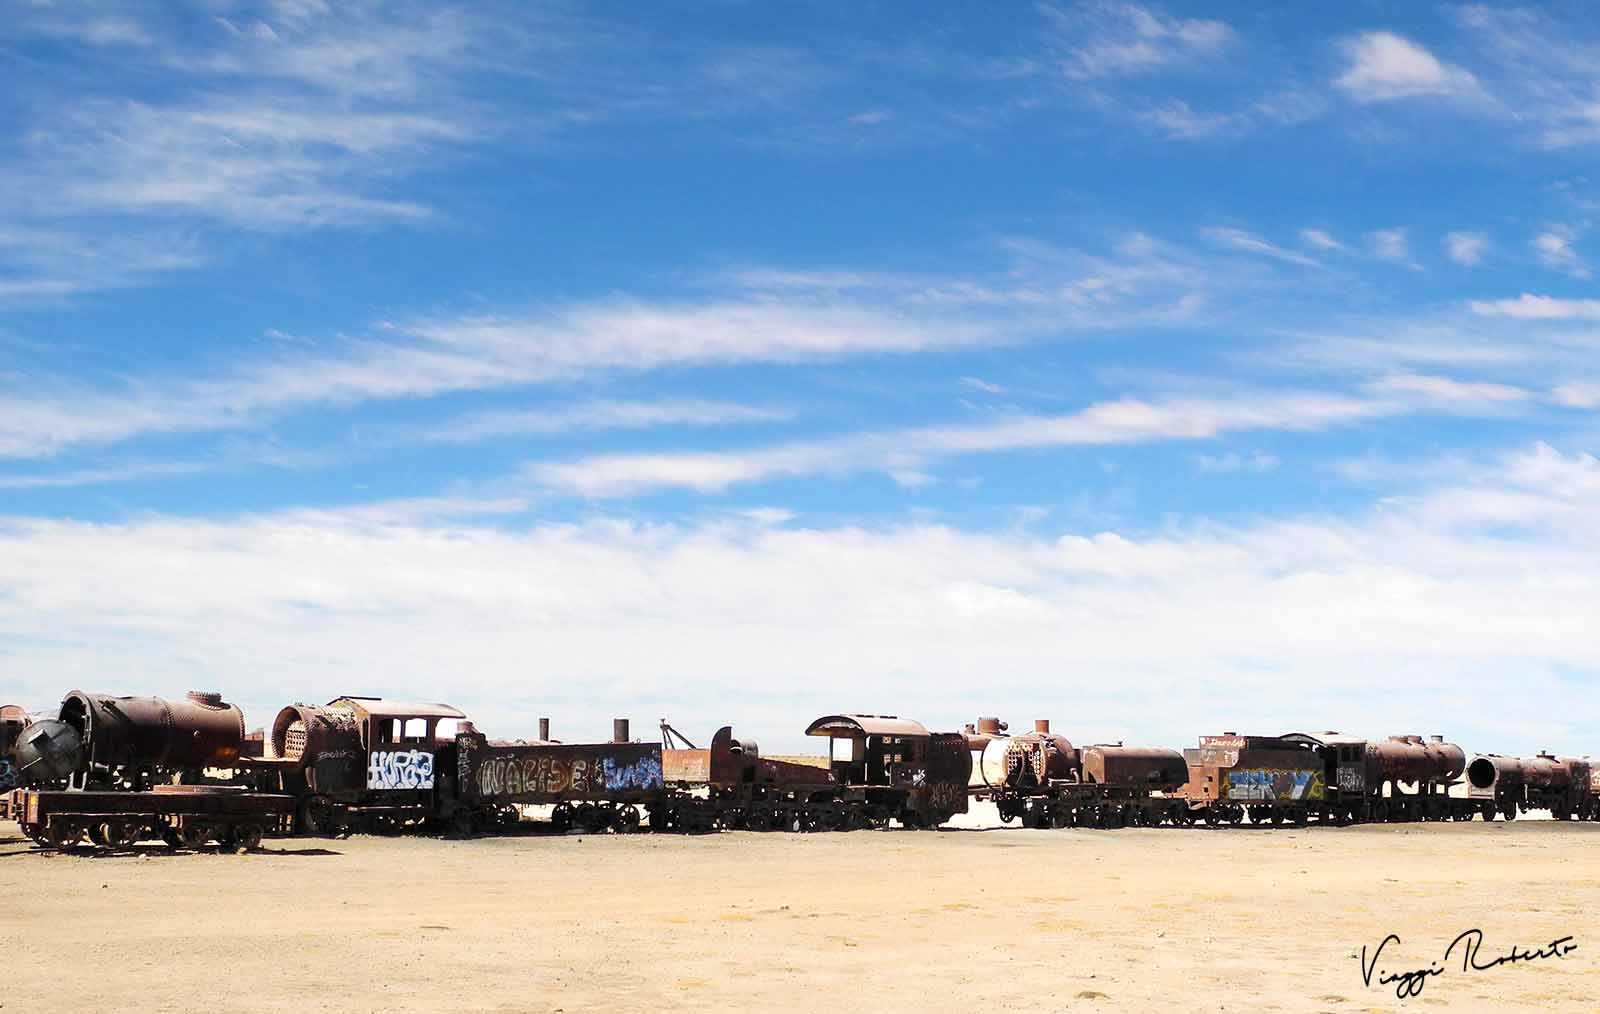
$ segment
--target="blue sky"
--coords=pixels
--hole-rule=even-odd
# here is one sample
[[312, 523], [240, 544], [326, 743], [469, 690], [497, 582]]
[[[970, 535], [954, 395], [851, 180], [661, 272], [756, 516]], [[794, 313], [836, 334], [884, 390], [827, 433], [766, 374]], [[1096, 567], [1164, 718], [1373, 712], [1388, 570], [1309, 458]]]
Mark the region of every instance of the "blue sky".
[[0, 43], [0, 687], [36, 707], [74, 686], [164, 694], [215, 685], [264, 719], [284, 700], [369, 692], [453, 699], [513, 735], [539, 715], [598, 736], [613, 712], [710, 729], [726, 720], [780, 745], [823, 710], [897, 710], [946, 727], [983, 714], [1052, 718], [1069, 736], [1181, 742], [1221, 727], [1446, 733], [1477, 749], [1587, 751], [1600, 737], [1596, 635], [1600, 261], [1600, 34], [1583, 4], [1523, 8], [1376, 3], [1264, 9], [1098, 3], [981, 8], [968, 5], [342, 5], [205, 1], [186, 5], [10, 3]]

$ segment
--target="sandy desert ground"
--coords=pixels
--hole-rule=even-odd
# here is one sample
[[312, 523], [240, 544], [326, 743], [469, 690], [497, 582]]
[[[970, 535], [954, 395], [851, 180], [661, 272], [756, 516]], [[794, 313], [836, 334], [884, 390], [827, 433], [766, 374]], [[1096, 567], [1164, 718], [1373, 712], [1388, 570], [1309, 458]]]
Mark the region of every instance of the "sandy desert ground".
[[[467, 1011], [698, 1010], [952, 1011], [1038, 1009], [1157, 1011], [1600, 1010], [1600, 825], [1524, 822], [1335, 829], [861, 832], [852, 834], [493, 838], [465, 842], [416, 838], [269, 841], [261, 854], [58, 855], [41, 852], [0, 823], [4, 1011]], [[1563, 957], [1463, 973], [1456, 963], [1401, 1005], [1391, 987], [1364, 986], [1358, 953], [1396, 932], [1378, 964], [1391, 972], [1430, 965], [1459, 932], [1483, 929], [1479, 961], [1571, 936], [1578, 949]]]

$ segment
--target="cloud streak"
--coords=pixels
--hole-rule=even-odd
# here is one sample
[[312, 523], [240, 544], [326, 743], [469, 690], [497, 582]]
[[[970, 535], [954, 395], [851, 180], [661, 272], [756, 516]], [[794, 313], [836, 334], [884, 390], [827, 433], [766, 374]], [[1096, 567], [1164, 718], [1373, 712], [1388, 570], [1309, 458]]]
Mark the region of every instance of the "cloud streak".
[[833, 440], [794, 443], [750, 451], [603, 455], [566, 463], [537, 463], [529, 467], [529, 477], [541, 485], [592, 498], [609, 498], [676, 486], [710, 494], [734, 485], [786, 476], [847, 473], [857, 471], [914, 472], [928, 461], [949, 456], [1071, 446], [1101, 446], [1172, 440], [1202, 440], [1230, 432], [1271, 429], [1308, 430], [1346, 424], [1395, 412], [1399, 406], [1377, 400], [1307, 393], [1238, 401], [1194, 400], [1154, 403], [1131, 399], [1099, 403], [1076, 413], [1054, 416], [1030, 416], [979, 425], [910, 428], [891, 432], [859, 434]]

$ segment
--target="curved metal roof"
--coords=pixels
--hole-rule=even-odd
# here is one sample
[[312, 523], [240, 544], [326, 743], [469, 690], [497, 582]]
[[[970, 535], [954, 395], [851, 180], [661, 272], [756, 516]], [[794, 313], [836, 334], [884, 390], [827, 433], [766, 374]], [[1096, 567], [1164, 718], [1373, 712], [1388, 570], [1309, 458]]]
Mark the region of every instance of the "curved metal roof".
[[816, 720], [806, 729], [806, 736], [846, 736], [869, 735], [926, 738], [930, 735], [929, 731], [918, 722], [893, 716], [863, 715], [829, 715]]
[[329, 706], [346, 706], [371, 717], [382, 718], [446, 718], [461, 719], [466, 717], [465, 713], [451, 706], [440, 703], [403, 701], [389, 699], [346, 696], [329, 702]]

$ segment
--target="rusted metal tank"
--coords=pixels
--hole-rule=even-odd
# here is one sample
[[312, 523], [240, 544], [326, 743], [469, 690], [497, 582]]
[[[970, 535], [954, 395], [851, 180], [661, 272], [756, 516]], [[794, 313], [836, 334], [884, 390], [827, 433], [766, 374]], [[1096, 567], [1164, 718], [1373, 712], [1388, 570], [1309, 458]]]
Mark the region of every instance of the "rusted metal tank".
[[58, 719], [74, 728], [80, 736], [83, 762], [108, 768], [128, 767], [172, 769], [230, 765], [239, 758], [246, 725], [240, 708], [224, 702], [220, 694], [194, 691], [181, 701], [149, 697], [120, 696], [74, 691], [63, 700]]
[[1167, 791], [1175, 790], [1189, 782], [1189, 769], [1183, 755], [1177, 751], [1161, 748], [1126, 747], [1119, 745], [1092, 745], [1081, 750], [1081, 763], [1086, 780], [1102, 784], [1140, 786]]
[[1526, 784], [1527, 774], [1523, 759], [1497, 755], [1483, 755], [1474, 758], [1466, 768], [1467, 781], [1472, 789], [1481, 792], [1514, 790]]
[[1394, 782], [1447, 782], [1459, 778], [1466, 765], [1466, 755], [1459, 746], [1444, 742], [1443, 737], [1436, 735], [1425, 740], [1420, 736], [1392, 736], [1368, 745], [1368, 756], [1375, 764], [1379, 779]]

